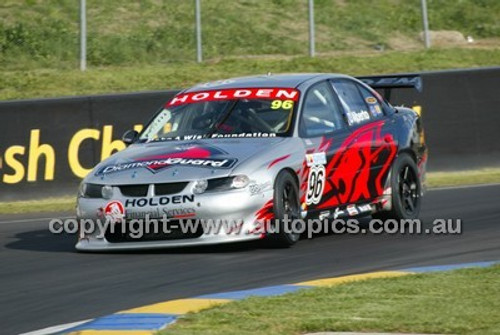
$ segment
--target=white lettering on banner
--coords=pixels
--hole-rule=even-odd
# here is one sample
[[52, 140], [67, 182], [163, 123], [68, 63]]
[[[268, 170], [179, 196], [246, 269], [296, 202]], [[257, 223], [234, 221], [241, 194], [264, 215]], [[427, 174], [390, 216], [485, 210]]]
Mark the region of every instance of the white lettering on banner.
[[231, 89], [197, 92], [181, 93], [172, 99], [167, 105], [169, 107], [187, 103], [192, 103], [204, 101], [231, 100], [240, 98], [255, 99], [270, 99], [287, 100], [298, 101], [299, 94], [298, 90], [291, 88], [249, 88], [247, 89]]

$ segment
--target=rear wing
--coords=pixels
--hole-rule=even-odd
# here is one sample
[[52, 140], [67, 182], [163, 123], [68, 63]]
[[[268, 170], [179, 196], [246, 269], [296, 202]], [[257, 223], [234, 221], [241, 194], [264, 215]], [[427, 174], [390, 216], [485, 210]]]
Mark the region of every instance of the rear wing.
[[422, 81], [420, 75], [412, 74], [402, 74], [400, 75], [389, 75], [371, 76], [355, 77], [359, 80], [363, 82], [368, 85], [374, 89], [383, 89], [385, 98], [389, 101], [390, 95], [390, 91], [395, 88], [413, 88], [422, 93], [423, 86]]

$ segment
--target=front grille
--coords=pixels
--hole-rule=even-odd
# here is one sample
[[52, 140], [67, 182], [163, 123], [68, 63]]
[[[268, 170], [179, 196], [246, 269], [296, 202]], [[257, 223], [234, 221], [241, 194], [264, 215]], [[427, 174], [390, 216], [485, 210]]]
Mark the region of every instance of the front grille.
[[118, 186], [121, 192], [124, 196], [133, 197], [143, 197], [147, 196], [149, 186], [148, 184], [145, 184], [141, 185], [124, 185]]
[[189, 182], [178, 182], [176, 183], [169, 183], [155, 184], [155, 195], [167, 195], [174, 194], [182, 192], [188, 183]]
[[168, 228], [170, 232], [164, 232], [162, 223], [158, 225], [158, 232], [155, 232], [154, 226], [150, 226], [150, 232], [146, 233], [147, 229], [144, 229], [144, 233], [139, 239], [135, 233], [138, 229], [134, 224], [134, 233], [129, 231], [130, 225], [126, 223], [116, 224], [113, 228], [115, 229], [108, 228], [105, 234], [106, 240], [110, 243], [138, 242], [159, 241], [190, 239], [198, 238], [203, 235], [203, 228], [201, 224], [196, 225], [196, 230], [183, 233], [179, 224], [179, 220], [168, 220]]
[[[188, 183], [189, 182], [178, 182], [176, 183], [163, 183], [155, 184], [155, 195], [159, 196], [162, 195], [167, 195], [176, 194], [182, 192]], [[148, 195], [149, 184], [140, 184], [138, 185], [121, 185], [117, 186], [120, 190], [123, 195], [129, 197], [144, 197]], [[94, 186], [100, 186], [102, 189], [102, 185], [96, 185]], [[98, 190], [100, 195], [100, 188], [99, 190]]]

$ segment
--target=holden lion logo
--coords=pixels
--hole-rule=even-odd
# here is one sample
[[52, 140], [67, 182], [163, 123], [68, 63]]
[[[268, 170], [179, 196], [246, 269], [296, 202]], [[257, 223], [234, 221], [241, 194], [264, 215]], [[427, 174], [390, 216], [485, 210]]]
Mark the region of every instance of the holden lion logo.
[[108, 203], [105, 207], [103, 211], [104, 216], [106, 220], [110, 220], [108, 221], [114, 223], [120, 222], [124, 219], [125, 215], [125, 209], [123, 204], [119, 201], [113, 201]]

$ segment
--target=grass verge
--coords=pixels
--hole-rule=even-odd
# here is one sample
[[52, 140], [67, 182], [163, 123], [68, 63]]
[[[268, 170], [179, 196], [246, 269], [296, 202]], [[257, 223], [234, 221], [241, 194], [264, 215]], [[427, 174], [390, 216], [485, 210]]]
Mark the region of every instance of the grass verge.
[[[195, 60], [194, 1], [166, 0], [140, 0], [100, 1], [90, 0], [87, 7], [87, 25], [88, 29], [87, 58], [89, 67], [156, 64], [169, 62]], [[308, 41], [308, 10], [307, 1], [289, 0], [247, 0], [243, 1], [211, 0], [202, 4], [203, 56], [207, 59], [235, 56], [280, 54], [285, 55], [307, 54]], [[0, 4], [0, 70], [28, 70], [38, 68], [77, 68], [78, 52], [78, 0], [3, 0]], [[316, 50], [320, 53], [344, 51], [366, 51], [381, 48], [388, 50], [405, 50], [423, 47], [419, 35], [421, 28], [421, 14], [419, 1], [397, 0], [318, 0], [314, 2], [315, 12]], [[428, 10], [430, 26], [436, 31], [448, 30], [439, 38], [432, 38], [432, 46], [456, 45], [464, 47], [478, 45], [485, 40], [498, 38], [500, 34], [500, 2], [496, 0], [439, 0], [437, 4], [429, 5]], [[463, 36], [472, 35], [476, 42], [467, 44]]]
[[75, 196], [65, 196], [67, 197], [48, 198], [40, 200], [17, 201], [11, 202], [0, 202], [0, 214], [17, 214], [26, 213], [49, 212], [57, 212], [74, 211], [75, 207]]
[[394, 278], [376, 279], [328, 287], [310, 289], [275, 297], [263, 298], [256, 297], [215, 307], [193, 314], [189, 314], [160, 334], [301, 334], [309, 332], [340, 331], [463, 334], [500, 334], [500, 299], [500, 265], [483, 269], [468, 269], [439, 273], [412, 275]]
[[471, 185], [480, 184], [487, 184], [500, 183], [500, 168], [487, 168], [487, 169], [453, 172], [431, 172], [427, 174], [427, 179], [428, 187], [431, 188], [453, 186]]
[[393, 51], [362, 54], [331, 55], [312, 58], [300, 56], [283, 56], [226, 59], [218, 61], [209, 61], [202, 64], [190, 63], [174, 63], [158, 65], [112, 66], [91, 69], [86, 72], [75, 70], [49, 69], [0, 71], [0, 100], [95, 94], [138, 91], [188, 87], [196, 83], [245, 75], [291, 72], [334, 72], [356, 75], [378, 74], [402, 72], [415, 72], [433, 70], [494, 66], [500, 64], [500, 48], [492, 49], [480, 49], [454, 48], [452, 49], [434, 49], [427, 51], [397, 52]]
[[[500, 169], [487, 169], [457, 172], [432, 172], [427, 174], [428, 188], [481, 184], [496, 183], [500, 183]], [[15, 214], [24, 213], [47, 212], [61, 212], [74, 210], [75, 206], [75, 199], [72, 195], [67, 197], [49, 198], [41, 200], [6, 202], [0, 203], [0, 214]]]

